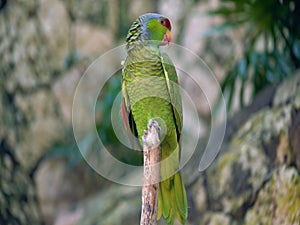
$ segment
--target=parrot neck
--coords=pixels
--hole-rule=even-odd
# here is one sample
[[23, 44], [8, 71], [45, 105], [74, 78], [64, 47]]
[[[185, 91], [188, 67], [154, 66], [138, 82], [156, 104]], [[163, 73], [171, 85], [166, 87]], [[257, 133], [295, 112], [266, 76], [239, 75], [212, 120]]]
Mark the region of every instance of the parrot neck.
[[136, 43], [133, 48], [131, 48], [128, 52], [128, 56], [134, 61], [146, 61], [144, 60], [151, 61], [159, 61], [160, 59], [160, 52], [159, 48], [153, 45], [138, 44]]
[[160, 46], [156, 43], [152, 43], [154, 42], [151, 40], [146, 39], [148, 38], [143, 38], [143, 36], [140, 36], [138, 40], [133, 40], [135, 41], [129, 40], [127, 43], [126, 47], [128, 54], [135, 52], [145, 52], [143, 51], [149, 52], [149, 51], [153, 53], [153, 54], [157, 54], [160, 52], [159, 47]]

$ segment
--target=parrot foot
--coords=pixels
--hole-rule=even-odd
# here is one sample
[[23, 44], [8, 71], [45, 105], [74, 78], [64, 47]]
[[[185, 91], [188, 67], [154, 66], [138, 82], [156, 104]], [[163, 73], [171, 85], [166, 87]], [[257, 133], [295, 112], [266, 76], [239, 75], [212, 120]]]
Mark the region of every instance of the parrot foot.
[[[152, 119], [150, 119], [148, 123], [148, 129], [146, 130], [144, 130], [144, 135], [142, 137], [143, 142], [150, 146], [156, 147], [157, 143], [160, 143], [160, 133], [161, 129], [158, 122], [156, 120]], [[153, 135], [150, 135], [151, 134]]]

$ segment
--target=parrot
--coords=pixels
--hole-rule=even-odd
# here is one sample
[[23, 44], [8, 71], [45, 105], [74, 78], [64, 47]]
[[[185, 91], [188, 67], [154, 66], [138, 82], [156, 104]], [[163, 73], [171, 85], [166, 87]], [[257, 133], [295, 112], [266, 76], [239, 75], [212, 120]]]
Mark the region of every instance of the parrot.
[[184, 225], [188, 216], [188, 206], [185, 186], [179, 170], [180, 150], [180, 141], [182, 126], [182, 104], [178, 82], [178, 78], [174, 64], [168, 55], [160, 50], [160, 46], [170, 45], [172, 41], [171, 23], [169, 19], [161, 14], [153, 13], [147, 13], [140, 16], [134, 21], [129, 30], [126, 39], [126, 58], [123, 62], [122, 75], [122, 98], [121, 108], [123, 120], [128, 132], [135, 136], [138, 143], [142, 147], [142, 136], [147, 129], [148, 121], [152, 119], [156, 120], [161, 128], [160, 135], [161, 162], [160, 167], [161, 178], [158, 186], [157, 217], [158, 221], [162, 216], [168, 225], [174, 225], [175, 216], [179, 222]]

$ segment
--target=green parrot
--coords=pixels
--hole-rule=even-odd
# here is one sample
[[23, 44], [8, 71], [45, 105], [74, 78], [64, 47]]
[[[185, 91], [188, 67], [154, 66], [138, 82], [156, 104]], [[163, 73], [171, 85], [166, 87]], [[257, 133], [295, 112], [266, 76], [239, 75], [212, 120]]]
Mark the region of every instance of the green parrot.
[[123, 96], [122, 109], [123, 120], [127, 130], [137, 137], [139, 145], [143, 145], [142, 137], [150, 119], [154, 119], [159, 123], [161, 130], [160, 134], [161, 160], [161, 180], [159, 184], [158, 197], [158, 212], [157, 219], [164, 218], [169, 225], [174, 225], [175, 214], [180, 224], [185, 224], [188, 214], [188, 207], [185, 187], [179, 171], [180, 145], [180, 138], [182, 127], [182, 111], [181, 98], [178, 86], [178, 79], [175, 68], [171, 60], [167, 54], [160, 51], [160, 46], [170, 44], [172, 40], [171, 31], [171, 24], [169, 19], [159, 14], [152, 13], [148, 13], [138, 17], [129, 30], [126, 41], [126, 45], [127, 57], [123, 64], [122, 77], [122, 92]]

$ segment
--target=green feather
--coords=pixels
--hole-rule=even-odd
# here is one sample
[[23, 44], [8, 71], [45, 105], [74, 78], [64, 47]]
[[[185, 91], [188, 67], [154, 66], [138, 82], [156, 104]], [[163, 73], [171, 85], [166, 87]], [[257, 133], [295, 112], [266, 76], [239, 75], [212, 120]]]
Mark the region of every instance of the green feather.
[[165, 219], [166, 217], [166, 219], [170, 217], [170, 209], [172, 208], [171, 193], [170, 182], [169, 180], [165, 180], [160, 183], [160, 187], [162, 198], [162, 214]]
[[[170, 213], [168, 218], [166, 219], [168, 224], [171, 225], [175, 224], [174, 223], [174, 217], [175, 207], [171, 207], [170, 209]], [[171, 195], [171, 199], [170, 199], [173, 204], [174, 202], [174, 191], [173, 187], [170, 191]]]
[[162, 213], [163, 205], [163, 201], [161, 192], [161, 188], [159, 188], [158, 193], [158, 204], [157, 219], [158, 221], [161, 217], [163, 212]]
[[186, 219], [188, 214], [187, 209], [188, 206], [187, 203], [186, 193], [183, 181], [179, 172], [174, 175], [174, 187], [176, 203], [176, 215], [181, 224], [185, 224]]

